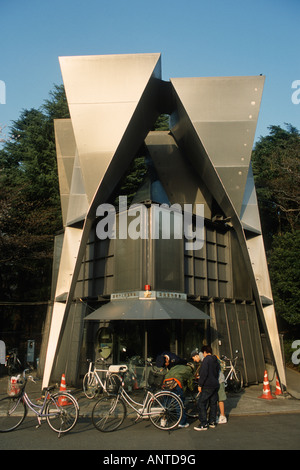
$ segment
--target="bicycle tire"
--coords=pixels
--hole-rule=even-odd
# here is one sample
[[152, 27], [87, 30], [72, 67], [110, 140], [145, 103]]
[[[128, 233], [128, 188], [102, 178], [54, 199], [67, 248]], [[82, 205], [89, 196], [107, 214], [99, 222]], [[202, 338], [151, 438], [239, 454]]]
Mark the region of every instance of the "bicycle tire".
[[90, 373], [86, 373], [83, 379], [83, 391], [85, 395], [88, 399], [94, 399], [99, 390], [99, 386], [96, 378], [94, 373], [92, 372]]
[[235, 369], [235, 374], [232, 375], [231, 382], [231, 387], [234, 393], [239, 393], [242, 391], [243, 385], [243, 377], [241, 372], [239, 369]]
[[75, 398], [70, 394], [66, 392], [59, 392], [55, 394], [50, 396], [45, 409], [47, 423], [52, 430], [59, 433], [67, 433], [74, 427], [77, 422], [79, 414], [79, 407], [77, 402]]
[[0, 433], [8, 432], [12, 431], [21, 425], [25, 418], [27, 413], [27, 408], [25, 404], [22, 399], [7, 396], [7, 397], [0, 399]]
[[120, 427], [124, 420], [126, 415], [126, 407], [124, 401], [116, 395], [105, 395], [97, 401], [93, 408], [92, 413], [92, 422], [94, 426], [98, 431], [105, 432], [111, 432], [116, 430]]
[[155, 394], [149, 403], [148, 408], [149, 413], [158, 413], [156, 414], [150, 414], [149, 417], [153, 425], [159, 429], [165, 430], [169, 430], [175, 428], [179, 423], [182, 417], [183, 411], [183, 404], [180, 398], [175, 394], [171, 392], [163, 391]]
[[186, 416], [192, 418], [198, 418], [199, 414], [198, 403], [196, 398], [191, 396], [187, 396], [189, 397], [186, 397], [184, 404]]

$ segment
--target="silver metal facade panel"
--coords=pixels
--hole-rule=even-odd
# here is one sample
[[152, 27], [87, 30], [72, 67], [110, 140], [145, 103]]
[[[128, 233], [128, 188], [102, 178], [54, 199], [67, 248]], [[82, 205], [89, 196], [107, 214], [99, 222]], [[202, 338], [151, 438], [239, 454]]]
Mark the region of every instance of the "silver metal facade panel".
[[85, 185], [90, 204], [99, 185], [107, 170], [141, 98], [149, 81], [154, 80], [161, 77], [160, 54], [133, 54], [118, 56], [112, 55], [98, 56], [60, 57], [60, 63], [71, 117]]
[[[199, 78], [180, 78], [170, 79], [183, 106], [197, 133], [206, 152], [217, 171], [222, 168], [230, 168], [233, 173], [230, 178], [221, 179], [228, 194], [232, 198], [232, 202], [238, 214], [240, 213], [251, 155], [264, 81], [264, 77], [221, 77]], [[239, 169], [235, 167], [246, 167]]]
[[169, 132], [156, 131], [149, 133], [145, 141], [146, 145], [151, 157], [160, 180], [163, 185], [171, 204], [179, 204], [183, 207], [184, 204], [192, 204], [194, 213], [196, 212], [195, 207], [196, 204], [204, 204], [204, 214], [206, 218], [211, 218], [211, 194], [208, 193], [204, 196], [200, 188], [201, 184], [200, 180], [195, 175], [192, 169], [178, 147], [174, 138]]

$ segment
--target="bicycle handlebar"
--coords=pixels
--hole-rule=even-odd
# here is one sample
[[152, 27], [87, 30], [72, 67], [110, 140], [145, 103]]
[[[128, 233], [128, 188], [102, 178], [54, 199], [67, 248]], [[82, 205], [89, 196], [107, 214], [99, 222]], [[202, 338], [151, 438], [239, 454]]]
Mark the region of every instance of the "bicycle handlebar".
[[233, 359], [226, 357], [228, 356], [223, 355], [222, 357], [221, 355], [221, 359], [227, 360], [228, 361], [233, 362], [237, 360], [239, 356], [237, 356]]

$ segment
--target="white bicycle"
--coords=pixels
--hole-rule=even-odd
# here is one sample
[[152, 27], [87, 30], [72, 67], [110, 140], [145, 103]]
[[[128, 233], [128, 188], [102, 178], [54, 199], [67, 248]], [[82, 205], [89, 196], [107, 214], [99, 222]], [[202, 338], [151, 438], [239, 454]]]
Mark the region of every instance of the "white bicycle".
[[140, 418], [149, 418], [152, 424], [156, 427], [162, 430], [170, 430], [176, 427], [179, 423], [182, 417], [183, 409], [183, 404], [179, 396], [172, 392], [163, 390], [155, 392], [148, 387], [145, 388], [145, 394], [142, 402], [135, 401], [124, 389], [124, 370], [120, 370], [120, 366], [114, 366], [119, 368], [119, 372], [121, 377], [121, 381], [115, 394], [107, 394], [100, 398], [95, 404], [92, 411], [92, 423], [98, 431], [105, 432], [111, 432], [117, 430], [121, 425], [127, 415], [127, 408], [129, 407], [137, 413], [136, 421]]
[[[91, 360], [87, 360], [90, 362], [88, 371], [85, 375], [83, 379], [83, 391], [85, 395], [88, 399], [93, 399], [98, 394], [103, 392], [108, 393], [114, 393], [115, 390], [118, 390], [121, 380], [118, 374], [119, 371], [127, 371], [127, 365], [121, 366], [108, 365], [103, 358], [98, 358], [94, 364]], [[96, 366], [100, 363], [104, 364], [102, 368]]]
[[236, 368], [236, 365], [238, 357], [237, 355], [234, 359], [231, 359], [225, 356], [222, 356], [222, 359], [229, 362], [229, 365], [226, 365], [225, 372], [224, 371], [225, 377], [225, 387], [232, 390], [234, 393], [238, 393], [242, 391], [243, 385], [243, 376], [240, 370]]

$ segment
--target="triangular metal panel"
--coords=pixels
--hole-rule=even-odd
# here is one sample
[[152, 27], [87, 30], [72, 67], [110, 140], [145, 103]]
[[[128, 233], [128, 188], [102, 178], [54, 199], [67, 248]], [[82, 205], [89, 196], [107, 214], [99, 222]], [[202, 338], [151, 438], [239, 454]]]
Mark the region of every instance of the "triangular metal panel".
[[63, 225], [65, 226], [67, 222], [67, 216], [69, 204], [69, 199], [75, 156], [76, 150], [76, 146], [71, 119], [60, 119], [54, 121], [55, 138], [57, 159], [57, 163], [59, 182], [60, 195], [63, 221]]
[[80, 163], [77, 150], [76, 152], [75, 159], [73, 169], [72, 179], [69, 198], [69, 203], [67, 215], [67, 226], [77, 222], [80, 220], [84, 220], [86, 216], [89, 206], [81, 169]]
[[89, 203], [91, 202], [99, 183], [103, 178], [145, 89], [151, 77], [161, 78], [160, 54], [129, 54], [122, 55], [81, 56], [77, 57], [60, 57], [60, 63], [71, 117], [84, 181]]
[[259, 213], [255, 187], [252, 166], [250, 163], [247, 179], [241, 211], [240, 217], [243, 227], [249, 231], [253, 231], [254, 233], [261, 234], [261, 226]]
[[221, 77], [179, 78], [171, 79], [172, 84], [197, 132], [206, 151], [218, 173], [229, 196], [238, 214], [240, 214], [246, 182], [261, 99], [264, 80], [264, 76], [254, 77]]

